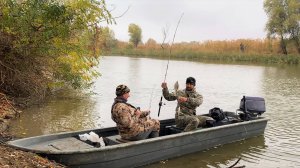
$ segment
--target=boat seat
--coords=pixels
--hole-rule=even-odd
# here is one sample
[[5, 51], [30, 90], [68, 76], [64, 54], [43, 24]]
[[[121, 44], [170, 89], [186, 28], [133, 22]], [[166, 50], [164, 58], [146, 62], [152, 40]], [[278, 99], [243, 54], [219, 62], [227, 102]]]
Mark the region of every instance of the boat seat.
[[165, 127], [167, 131], [167, 134], [174, 134], [183, 132], [183, 129], [176, 127], [176, 125], [169, 125], [171, 126], [167, 126]]
[[116, 135], [107, 137], [106, 138], [116, 143], [123, 143], [132, 142], [129, 140], [122, 139], [120, 135]]

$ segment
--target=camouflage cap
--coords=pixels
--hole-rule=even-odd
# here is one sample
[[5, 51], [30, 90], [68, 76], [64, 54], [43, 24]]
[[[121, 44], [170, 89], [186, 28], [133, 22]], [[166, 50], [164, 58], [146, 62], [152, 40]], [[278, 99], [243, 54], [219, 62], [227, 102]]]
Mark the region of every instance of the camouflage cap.
[[116, 94], [117, 96], [121, 96], [131, 91], [130, 90], [126, 85], [120, 84], [122, 85], [117, 86], [116, 90]]

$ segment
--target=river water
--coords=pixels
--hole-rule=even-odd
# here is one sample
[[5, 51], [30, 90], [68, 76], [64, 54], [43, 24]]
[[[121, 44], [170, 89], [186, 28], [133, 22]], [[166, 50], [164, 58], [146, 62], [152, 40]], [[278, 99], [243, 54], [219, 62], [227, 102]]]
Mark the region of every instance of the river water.
[[[227, 167], [233, 164], [240, 158], [237, 166], [273, 168], [278, 167], [300, 167], [300, 67], [290, 66], [241, 65], [205, 63], [175, 60], [170, 60], [166, 81], [171, 91], [177, 80], [181, 89], [185, 87], [185, 78], [192, 76], [197, 79], [196, 88], [204, 97], [204, 102], [197, 110], [197, 114], [204, 114], [214, 107], [219, 107], [226, 111], [234, 111], [238, 108], [240, 100], [243, 95], [264, 97], [266, 101], [266, 112], [262, 115], [270, 119], [266, 129], [264, 135], [257, 137], [225, 145], [204, 151], [152, 164], [145, 167], [152, 168], [160, 167], [162, 168]], [[25, 110], [19, 118], [13, 121], [11, 131], [21, 137], [25, 137], [60, 132], [114, 126], [114, 122], [110, 119], [110, 109], [113, 101], [116, 86], [120, 84], [127, 84], [131, 90], [130, 103], [143, 109], [151, 109], [151, 117], [162, 119], [173, 118], [176, 102], [169, 102], [165, 101], [158, 118], [158, 104], [161, 94], [161, 89], [160, 85], [164, 78], [167, 64], [167, 60], [163, 60], [147, 58], [117, 57], [106, 56], [101, 58], [99, 69], [102, 76], [96, 80], [91, 89], [82, 93], [66, 90], [52, 96], [42, 104], [33, 106]]]

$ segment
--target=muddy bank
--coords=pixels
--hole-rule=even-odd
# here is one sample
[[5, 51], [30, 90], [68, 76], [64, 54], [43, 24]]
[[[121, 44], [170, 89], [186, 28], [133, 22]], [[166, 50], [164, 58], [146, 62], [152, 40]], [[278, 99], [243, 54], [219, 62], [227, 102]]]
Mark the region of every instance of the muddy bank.
[[1, 93], [0, 94], [0, 140], [2, 141], [6, 141], [11, 139], [13, 137], [7, 133], [8, 127], [9, 129], [10, 120], [20, 115], [21, 111], [17, 110], [14, 106], [14, 103], [7, 98], [5, 94]]
[[20, 115], [21, 111], [15, 108], [15, 104], [11, 101], [2, 93], [0, 93], [0, 149], [1, 153], [0, 158], [0, 167], [7, 168], [21, 168], [25, 167], [36, 168], [62, 168], [66, 166], [64, 166], [41, 157], [36, 154], [28, 152], [17, 150], [6, 145], [5, 142], [14, 138], [14, 136], [8, 133], [9, 126], [10, 122], [10, 120]]
[[5, 145], [0, 145], [1, 156], [0, 159], [0, 167], [7, 168], [21, 168], [25, 167], [36, 168], [44, 167], [49, 168], [60, 168], [64, 167], [64, 166], [54, 162], [52, 162], [35, 154], [27, 152], [25, 152], [8, 147]]
[[8, 128], [9, 123], [10, 119], [11, 119], [17, 116], [20, 112], [21, 111], [17, 111], [13, 106], [13, 103], [7, 99], [5, 95], [1, 93], [0, 94], [0, 133], [5, 132]]

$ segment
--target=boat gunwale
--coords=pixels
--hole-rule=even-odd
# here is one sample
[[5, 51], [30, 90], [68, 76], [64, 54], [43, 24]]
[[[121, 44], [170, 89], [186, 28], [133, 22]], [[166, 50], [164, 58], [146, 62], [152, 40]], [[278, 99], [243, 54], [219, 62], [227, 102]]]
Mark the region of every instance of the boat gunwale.
[[55, 136], [59, 135], [63, 135], [79, 133], [85, 132], [102, 129], [112, 129], [116, 127], [111, 127], [95, 129], [90, 129], [78, 131], [57, 133], [45, 135], [31, 137], [19, 139], [18, 140], [8, 141], [6, 144], [11, 147], [27, 151], [30, 151], [35, 153], [48, 154], [54, 155], [63, 154], [61, 155], [73, 154], [90, 153], [102, 151], [107, 151], [114, 150], [119, 148], [123, 148], [132, 146], [136, 146], [146, 144], [158, 141], [174, 139], [175, 138], [187, 136], [195, 134], [203, 133], [212, 131], [222, 129], [233, 127], [240, 125], [249, 125], [250, 123], [267, 122], [271, 119], [269, 119], [264, 117], [259, 117], [258, 119], [252, 120], [229, 124], [213, 127], [201, 129], [198, 129], [194, 131], [185, 132], [174, 134], [162, 136], [154, 138], [147, 139], [136, 141], [131, 141], [126, 143], [122, 143], [108, 146], [97, 148], [86, 149], [80, 150], [70, 150], [64, 151], [40, 150], [27, 148], [22, 146], [18, 145], [18, 142], [26, 141], [32, 139], [34, 139], [38, 137], [42, 138]]

